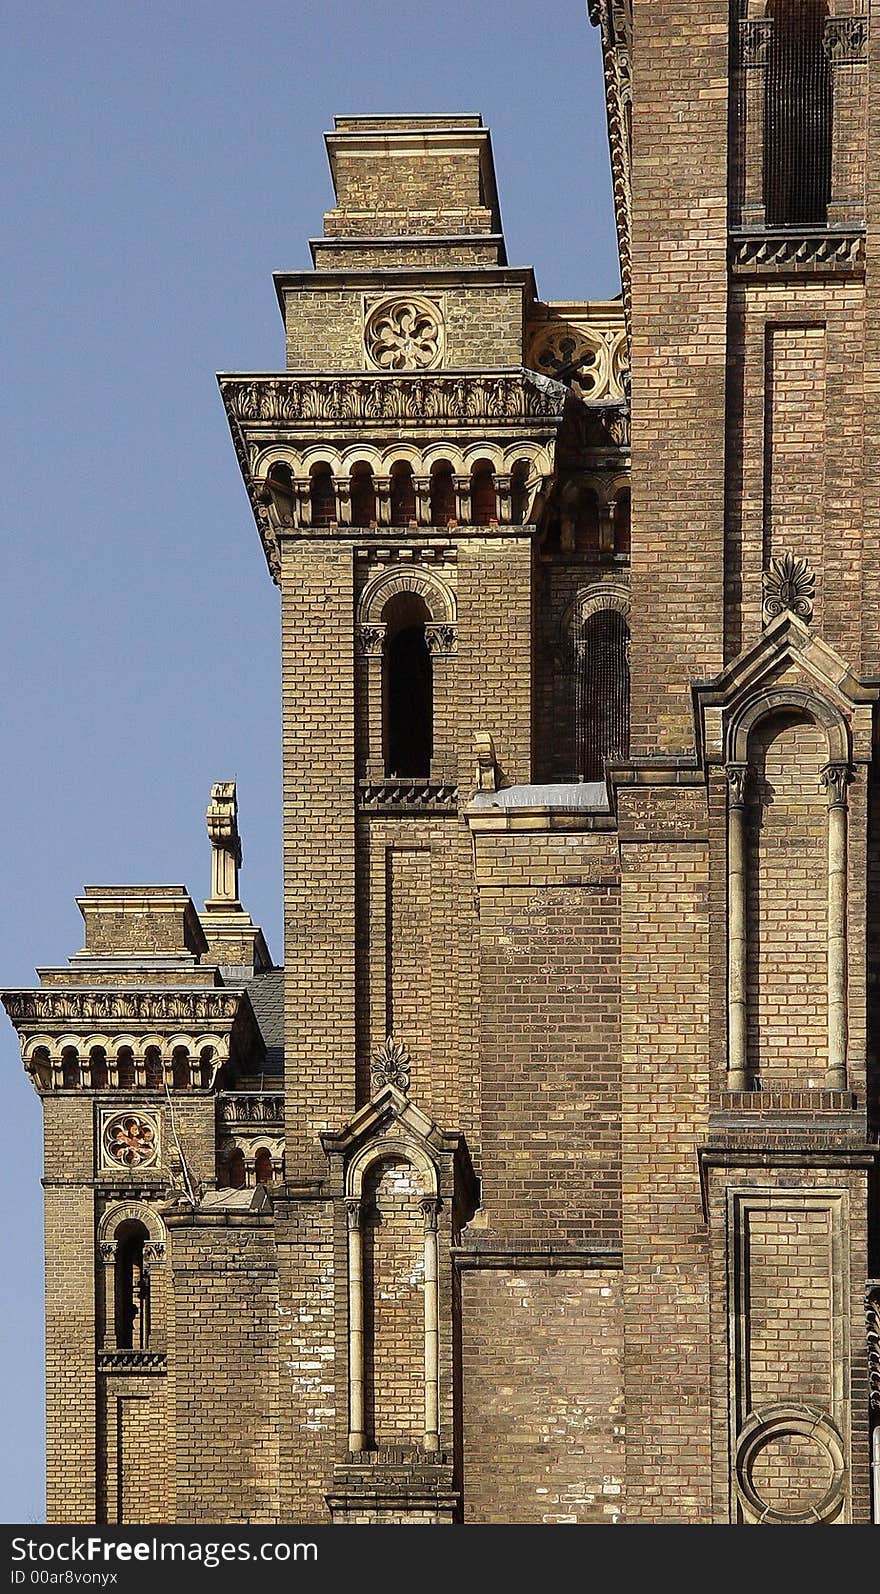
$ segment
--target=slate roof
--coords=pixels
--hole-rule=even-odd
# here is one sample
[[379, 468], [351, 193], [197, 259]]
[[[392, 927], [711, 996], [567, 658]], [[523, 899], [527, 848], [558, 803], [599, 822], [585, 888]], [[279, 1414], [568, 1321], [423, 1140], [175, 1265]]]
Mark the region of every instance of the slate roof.
[[266, 1073], [283, 1075], [283, 967], [278, 967], [254, 977], [246, 987], [266, 1048]]

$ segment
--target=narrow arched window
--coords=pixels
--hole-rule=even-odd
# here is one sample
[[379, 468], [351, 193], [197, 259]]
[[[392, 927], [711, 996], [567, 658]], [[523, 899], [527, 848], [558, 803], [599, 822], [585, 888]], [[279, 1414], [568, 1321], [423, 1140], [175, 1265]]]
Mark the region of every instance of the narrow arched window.
[[415, 593], [398, 593], [386, 606], [382, 616], [387, 625], [383, 666], [383, 719], [385, 772], [388, 777], [428, 778], [433, 747], [433, 666], [427, 642], [426, 627], [430, 615], [424, 600]]
[[620, 492], [614, 506], [613, 524], [614, 540], [614, 554], [616, 558], [625, 559], [630, 558], [631, 540], [631, 490], [627, 488]]
[[162, 1056], [158, 1047], [153, 1046], [146, 1048], [145, 1057], [145, 1079], [146, 1087], [150, 1089], [162, 1089], [164, 1085], [164, 1066]]
[[66, 1089], [79, 1088], [81, 1081], [80, 1065], [78, 1053], [72, 1048], [66, 1048], [62, 1055], [62, 1087]]
[[600, 509], [598, 497], [593, 489], [581, 487], [577, 494], [574, 521], [574, 547], [576, 552], [584, 557], [594, 559], [598, 557], [600, 550]]
[[629, 632], [626, 620], [617, 609], [605, 608], [587, 617], [576, 645], [578, 750], [580, 778], [585, 781], [601, 781], [604, 777], [606, 760], [628, 757], [629, 751], [630, 686], [628, 652]]
[[830, 195], [833, 112], [832, 69], [823, 43], [828, 7], [824, 0], [772, 0], [767, 12], [772, 22], [766, 80], [764, 170], [764, 200], [767, 225], [826, 225]]
[[108, 1071], [106, 1053], [103, 1047], [95, 1047], [91, 1050], [89, 1059], [90, 1071], [90, 1083], [92, 1089], [106, 1089], [108, 1085]]
[[114, 1309], [116, 1346], [120, 1349], [148, 1349], [150, 1333], [148, 1277], [144, 1265], [144, 1246], [149, 1236], [145, 1226], [136, 1219], [122, 1223], [116, 1233], [116, 1252], [114, 1282]]
[[190, 1088], [191, 1082], [191, 1076], [189, 1055], [184, 1047], [175, 1048], [172, 1059], [172, 1083], [174, 1088], [178, 1090], [186, 1090]]
[[270, 499], [280, 524], [292, 524], [294, 516], [294, 494], [292, 472], [290, 466], [282, 462], [277, 462], [270, 467], [267, 479], [267, 485]]
[[367, 528], [376, 523], [376, 498], [372, 471], [368, 463], [356, 464], [351, 473], [351, 519], [354, 526]]
[[528, 487], [529, 467], [527, 461], [521, 461], [514, 466], [511, 475], [511, 519], [514, 524], [524, 524], [528, 511]]
[[439, 461], [432, 467], [430, 482], [430, 512], [431, 524], [435, 526], [447, 526], [457, 518], [457, 508], [452, 466], [446, 461]]
[[497, 503], [494, 471], [490, 462], [482, 459], [474, 465], [471, 475], [471, 520], [473, 525], [489, 525], [497, 523]]
[[310, 492], [311, 522], [313, 526], [328, 526], [337, 520], [335, 493], [330, 466], [324, 463], [314, 465], [310, 477]]
[[391, 475], [390, 504], [391, 521], [393, 525], [407, 526], [416, 520], [416, 499], [412, 468], [408, 462], [398, 461], [392, 466]]
[[227, 1165], [227, 1181], [229, 1186], [233, 1188], [243, 1188], [246, 1183], [246, 1167], [244, 1153], [240, 1147], [236, 1147], [230, 1154]]
[[121, 1047], [118, 1053], [117, 1060], [117, 1075], [119, 1088], [135, 1088], [135, 1067], [133, 1054], [130, 1047]]
[[271, 1153], [266, 1147], [259, 1147], [255, 1155], [255, 1178], [257, 1183], [271, 1183], [274, 1175]]

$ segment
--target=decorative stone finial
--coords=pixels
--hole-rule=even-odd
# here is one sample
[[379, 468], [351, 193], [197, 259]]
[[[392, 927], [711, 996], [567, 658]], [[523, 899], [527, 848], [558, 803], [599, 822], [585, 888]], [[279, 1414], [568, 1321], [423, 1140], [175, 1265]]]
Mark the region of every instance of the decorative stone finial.
[[764, 598], [763, 603], [763, 620], [766, 625], [783, 613], [789, 611], [808, 624], [812, 618], [815, 589], [815, 576], [806, 559], [787, 553], [780, 557], [772, 557], [763, 575]]
[[211, 787], [211, 801], [206, 812], [207, 830], [212, 848], [211, 902], [237, 906], [239, 897], [238, 873], [242, 860], [242, 849], [238, 828], [236, 782], [217, 782]]
[[405, 1093], [409, 1089], [411, 1057], [405, 1045], [395, 1040], [393, 1036], [388, 1036], [382, 1044], [372, 1052], [372, 1069], [374, 1088], [378, 1090], [390, 1084]]

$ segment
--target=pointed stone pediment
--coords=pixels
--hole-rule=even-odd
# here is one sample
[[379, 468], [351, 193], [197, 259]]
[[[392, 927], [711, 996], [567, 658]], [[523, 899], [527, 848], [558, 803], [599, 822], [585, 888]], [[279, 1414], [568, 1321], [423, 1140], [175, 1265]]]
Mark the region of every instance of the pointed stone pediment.
[[872, 712], [880, 690], [859, 680], [841, 657], [789, 610], [769, 624], [759, 639], [736, 656], [714, 680], [693, 686], [697, 744], [705, 763], [718, 764], [743, 756], [738, 745], [744, 726], [777, 709], [799, 709], [811, 715], [825, 727], [834, 746], [833, 756], [866, 763], [870, 757]]
[[321, 1142], [330, 1162], [338, 1194], [349, 1188], [353, 1169], [362, 1170], [374, 1157], [398, 1154], [418, 1167], [436, 1194], [454, 1197], [461, 1224], [469, 1222], [479, 1202], [479, 1188], [464, 1135], [459, 1131], [445, 1131], [401, 1091], [391, 1084], [382, 1087], [340, 1130], [323, 1132]]

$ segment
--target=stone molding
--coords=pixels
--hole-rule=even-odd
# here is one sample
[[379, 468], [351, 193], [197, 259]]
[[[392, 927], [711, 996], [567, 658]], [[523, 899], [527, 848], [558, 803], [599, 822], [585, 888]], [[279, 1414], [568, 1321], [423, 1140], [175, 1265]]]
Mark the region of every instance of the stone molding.
[[853, 229], [841, 232], [828, 230], [802, 232], [762, 230], [754, 233], [732, 233], [729, 248], [729, 266], [732, 273], [754, 276], [807, 273], [857, 275], [864, 272], [866, 255], [864, 230]]
[[281, 374], [219, 377], [221, 391], [229, 420], [240, 423], [325, 428], [329, 425], [373, 428], [382, 423], [434, 425], [441, 423], [489, 425], [521, 424], [528, 421], [559, 421], [568, 388], [556, 381], [520, 370], [481, 375], [395, 373], [361, 377], [304, 376]]

